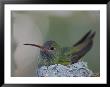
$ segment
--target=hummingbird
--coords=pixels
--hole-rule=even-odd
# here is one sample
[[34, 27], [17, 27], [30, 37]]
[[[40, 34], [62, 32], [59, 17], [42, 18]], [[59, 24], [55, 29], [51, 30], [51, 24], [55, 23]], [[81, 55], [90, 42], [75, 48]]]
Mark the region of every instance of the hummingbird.
[[40, 48], [40, 54], [41, 58], [40, 59], [39, 66], [43, 66], [43, 65], [47, 66], [56, 64], [60, 64], [65, 65], [77, 63], [84, 55], [86, 55], [87, 52], [92, 48], [93, 44], [93, 39], [95, 35], [96, 32], [92, 32], [90, 29], [78, 42], [73, 45], [69, 47], [69, 46], [67, 47], [63, 47], [59, 44], [52, 40], [47, 41], [41, 46], [42, 45], [32, 44], [25, 44], [23, 45], [28, 45], [33, 46], [39, 48]]

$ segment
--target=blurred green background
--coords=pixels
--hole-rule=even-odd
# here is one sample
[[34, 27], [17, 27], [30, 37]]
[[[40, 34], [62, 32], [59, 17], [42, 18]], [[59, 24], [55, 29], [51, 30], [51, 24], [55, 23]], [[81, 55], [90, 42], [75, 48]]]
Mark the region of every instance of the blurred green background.
[[[39, 28], [43, 37], [43, 42], [47, 41], [48, 40], [53, 40], [55, 41], [62, 46], [72, 46], [74, 44], [84, 36], [89, 30], [96, 31], [96, 35], [94, 39], [94, 43], [92, 49], [81, 59], [86, 62], [87, 62], [89, 69], [90, 69], [94, 72], [100, 72], [100, 11], [13, 11], [17, 14], [29, 15], [33, 19], [35, 23]], [[37, 33], [37, 28], [36, 31]]]

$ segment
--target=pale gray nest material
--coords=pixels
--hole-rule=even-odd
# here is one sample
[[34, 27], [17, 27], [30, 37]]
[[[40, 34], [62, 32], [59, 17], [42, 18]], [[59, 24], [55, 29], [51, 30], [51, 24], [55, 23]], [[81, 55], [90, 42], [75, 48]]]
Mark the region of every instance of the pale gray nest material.
[[36, 75], [37, 73], [38, 77], [89, 77], [93, 75], [93, 72], [92, 71], [88, 69], [87, 62], [86, 62], [80, 61], [82, 62], [73, 63], [75, 64], [65, 66], [60, 64], [51, 65], [47, 67], [48, 66], [43, 66], [37, 70]]

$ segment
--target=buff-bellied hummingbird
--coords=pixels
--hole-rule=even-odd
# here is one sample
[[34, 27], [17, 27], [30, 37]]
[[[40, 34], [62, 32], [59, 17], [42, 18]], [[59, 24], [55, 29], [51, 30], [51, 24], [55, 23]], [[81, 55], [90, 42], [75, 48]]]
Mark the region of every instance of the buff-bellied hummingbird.
[[92, 47], [93, 45], [93, 39], [95, 35], [95, 32], [91, 32], [91, 30], [87, 32], [83, 37], [83, 38], [80, 39], [77, 43], [72, 46], [68, 47], [63, 47], [59, 45], [59, 44], [52, 40], [46, 41], [43, 45], [43, 46], [38, 45], [34, 44], [25, 44], [23, 45], [28, 45], [33, 46], [39, 48], [40, 48], [40, 53], [41, 57], [40, 60], [39, 65], [45, 65], [47, 66], [56, 64], [60, 64], [64, 65], [77, 63]]

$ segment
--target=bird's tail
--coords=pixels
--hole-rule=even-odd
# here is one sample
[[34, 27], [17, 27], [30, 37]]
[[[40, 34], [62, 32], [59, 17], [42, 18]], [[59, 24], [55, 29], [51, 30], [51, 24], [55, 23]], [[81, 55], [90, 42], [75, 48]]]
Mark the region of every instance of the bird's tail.
[[[73, 63], [76, 62], [89, 51], [92, 47], [93, 43], [93, 39], [95, 35], [96, 32], [92, 32], [90, 29], [90, 31], [86, 33], [83, 37], [83, 38], [80, 39], [77, 43], [73, 45], [73, 49], [74, 48], [79, 50], [75, 50], [77, 51], [73, 53], [73, 59], [72, 57]], [[74, 59], [74, 57], [75, 57], [75, 58]]]
[[86, 33], [83, 37], [84, 38], [82, 38], [75, 44], [72, 46], [77, 46], [84, 42], [85, 41], [89, 39], [91, 41], [95, 35], [96, 32], [93, 32], [91, 35], [91, 29], [90, 31]]

